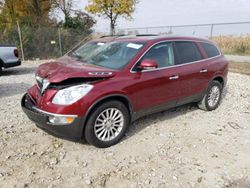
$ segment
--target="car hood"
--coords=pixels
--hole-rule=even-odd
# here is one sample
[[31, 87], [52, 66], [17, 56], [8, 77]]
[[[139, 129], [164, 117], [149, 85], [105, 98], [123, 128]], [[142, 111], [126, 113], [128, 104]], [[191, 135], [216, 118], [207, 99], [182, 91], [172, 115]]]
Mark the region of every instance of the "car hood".
[[115, 76], [115, 72], [114, 70], [88, 64], [81, 62], [69, 57], [63, 57], [55, 61], [43, 64], [39, 66], [36, 74], [40, 77], [48, 79], [50, 83], [58, 83], [65, 80], [72, 78], [109, 78]]

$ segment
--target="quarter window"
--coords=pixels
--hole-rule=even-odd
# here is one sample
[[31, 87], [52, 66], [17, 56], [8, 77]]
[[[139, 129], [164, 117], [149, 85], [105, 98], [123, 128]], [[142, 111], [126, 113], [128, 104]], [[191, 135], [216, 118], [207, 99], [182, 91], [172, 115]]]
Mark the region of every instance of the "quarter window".
[[220, 54], [219, 50], [214, 45], [206, 43], [201, 43], [201, 45], [204, 49], [208, 57], [209, 58], [217, 56]]
[[186, 41], [177, 41], [176, 43], [175, 41], [175, 45], [177, 60], [177, 64], [183, 64], [200, 60], [202, 59], [202, 56], [199, 50], [196, 45], [192, 42]]
[[145, 59], [151, 59], [156, 61], [158, 65], [158, 68], [161, 68], [170, 66], [174, 65], [174, 59], [173, 44], [170, 42], [166, 42], [168, 43], [161, 43], [154, 46], [150, 49], [142, 59], [141, 62]]

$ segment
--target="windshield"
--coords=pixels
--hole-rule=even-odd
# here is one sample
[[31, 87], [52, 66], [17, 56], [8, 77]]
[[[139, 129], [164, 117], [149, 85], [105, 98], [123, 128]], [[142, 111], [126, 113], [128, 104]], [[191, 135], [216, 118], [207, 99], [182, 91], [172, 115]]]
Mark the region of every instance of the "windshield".
[[79, 47], [75, 50], [73, 50], [70, 54], [71, 57], [74, 57], [82, 59], [82, 58], [86, 56], [91, 52], [96, 49], [105, 44], [106, 43], [100, 42], [89, 42]]
[[104, 67], [106, 68], [117, 69], [117, 70], [121, 69], [131, 61], [135, 56], [142, 48], [144, 45], [144, 43], [121, 42], [120, 42], [116, 41], [118, 42], [112, 42], [104, 45], [92, 51], [88, 54], [84, 53], [84, 54], [79, 52], [78, 56], [81, 56], [81, 60], [89, 64], [91, 64]]

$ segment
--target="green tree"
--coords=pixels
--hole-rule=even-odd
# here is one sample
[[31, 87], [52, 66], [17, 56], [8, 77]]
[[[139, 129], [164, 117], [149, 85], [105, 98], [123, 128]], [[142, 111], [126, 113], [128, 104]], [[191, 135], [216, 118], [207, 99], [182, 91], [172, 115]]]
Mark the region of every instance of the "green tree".
[[19, 1], [13, 0], [8, 0], [3, 2], [2, 3], [2, 10], [0, 13], [0, 18], [1, 22], [10, 23], [11, 25], [15, 25], [16, 21], [20, 21], [30, 23], [33, 25], [39, 26], [39, 25], [50, 22], [50, 18], [49, 16], [50, 12], [52, 9], [52, 1], [50, 0], [17, 0]]
[[67, 21], [65, 20], [64, 24], [63, 22], [63, 27], [67, 29], [67, 28], [74, 29], [79, 32], [81, 33], [83, 32], [87, 33], [91, 33], [92, 32], [91, 29], [95, 23], [96, 23], [94, 19], [86, 13], [81, 11], [77, 11], [76, 13], [75, 11], [75, 16], [70, 17], [70, 15], [67, 19]]
[[95, 14], [99, 16], [102, 16], [110, 20], [110, 31], [111, 35], [113, 35], [115, 31], [115, 28], [117, 20], [120, 16], [125, 18], [127, 19], [131, 19], [132, 17], [132, 13], [134, 12], [136, 4], [138, 3], [138, 0], [89, 0], [89, 5], [87, 5], [85, 9], [89, 12], [93, 14]]

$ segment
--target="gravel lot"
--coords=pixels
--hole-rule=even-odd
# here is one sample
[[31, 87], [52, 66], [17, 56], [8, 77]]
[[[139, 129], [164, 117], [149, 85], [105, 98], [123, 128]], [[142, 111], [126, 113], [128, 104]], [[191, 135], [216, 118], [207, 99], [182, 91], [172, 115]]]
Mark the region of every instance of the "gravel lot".
[[98, 149], [84, 143], [76, 143], [54, 137], [37, 128], [23, 113], [20, 106], [20, 100], [25, 91], [35, 82], [34, 73], [38, 63], [27, 62], [20, 67], [6, 70], [0, 78], [0, 117], [1, 121], [0, 130], [0, 187], [126, 187], [214, 187], [250, 187], [250, 76], [232, 73], [229, 74], [228, 84], [225, 90], [222, 103], [216, 111], [210, 112], [201, 111], [194, 105], [187, 105], [140, 119], [132, 124], [124, 140], [118, 145], [105, 149]]

